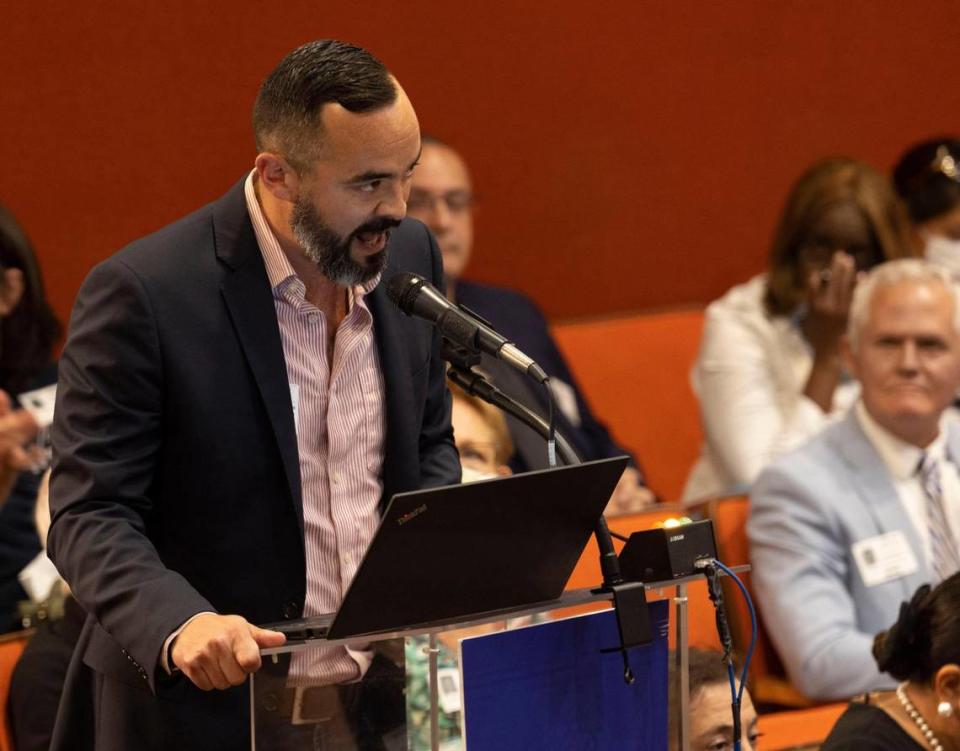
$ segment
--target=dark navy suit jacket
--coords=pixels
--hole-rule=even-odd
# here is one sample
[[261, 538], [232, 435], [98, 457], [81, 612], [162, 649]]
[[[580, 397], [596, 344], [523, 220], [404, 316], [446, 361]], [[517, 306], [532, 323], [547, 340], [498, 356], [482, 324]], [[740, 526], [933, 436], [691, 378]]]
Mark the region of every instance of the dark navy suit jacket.
[[[465, 305], [491, 323], [494, 328], [536, 361], [550, 377], [562, 380], [573, 388], [580, 417], [580, 426], [575, 426], [560, 413], [557, 417], [558, 430], [569, 439], [583, 459], [591, 460], [631, 454], [614, 442], [604, 424], [595, 418], [573, 375], [551, 335], [546, 319], [533, 301], [516, 291], [458, 279], [455, 290], [456, 303]], [[495, 384], [507, 394], [544, 414], [547, 406], [543, 390], [527, 378], [518, 377], [514, 371], [485, 356], [482, 367], [491, 375]], [[511, 418], [507, 420], [518, 452], [512, 464], [515, 471], [545, 468], [548, 464], [545, 443], [527, 427]]]
[[[271, 289], [246, 208], [242, 180], [219, 200], [121, 251], [92, 270], [79, 292], [61, 362], [53, 440], [55, 457], [51, 489], [50, 555], [89, 615], [68, 677], [54, 742], [54, 749], [249, 749], [248, 688], [203, 693], [182, 677], [168, 679], [157, 666], [166, 637], [195, 612], [212, 610], [260, 623], [300, 617], [305, 599], [305, 565], [299, 460], [287, 373]], [[428, 324], [404, 316], [385, 296], [386, 283], [397, 270], [412, 271], [442, 285], [441, 259], [433, 238], [421, 224], [408, 219], [392, 232], [384, 280], [368, 297], [385, 385], [387, 427], [383, 471], [384, 501], [396, 492], [458, 482], [460, 471], [450, 423], [450, 403], [437, 335]]]

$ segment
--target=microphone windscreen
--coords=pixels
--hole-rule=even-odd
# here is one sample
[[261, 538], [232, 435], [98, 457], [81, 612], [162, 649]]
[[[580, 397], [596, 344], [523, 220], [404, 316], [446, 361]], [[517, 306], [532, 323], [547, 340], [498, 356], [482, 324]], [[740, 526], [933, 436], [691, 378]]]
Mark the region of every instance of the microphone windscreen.
[[424, 282], [424, 278], [409, 272], [402, 272], [393, 276], [388, 282], [386, 291], [389, 298], [406, 314], [411, 315], [414, 298], [418, 290]]

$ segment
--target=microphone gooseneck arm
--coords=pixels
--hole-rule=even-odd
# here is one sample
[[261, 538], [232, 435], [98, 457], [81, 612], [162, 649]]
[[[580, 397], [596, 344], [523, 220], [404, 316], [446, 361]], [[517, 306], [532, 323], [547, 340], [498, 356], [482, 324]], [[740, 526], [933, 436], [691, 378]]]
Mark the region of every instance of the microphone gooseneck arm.
[[[471, 370], [452, 365], [448, 372], [448, 378], [469, 393], [510, 414], [546, 438], [549, 432], [549, 423], [541, 416], [521, 403], [508, 396], [494, 386], [481, 375]], [[560, 433], [555, 433], [558, 452], [564, 464], [569, 465], [583, 463], [568, 440]]]
[[[567, 465], [581, 464], [582, 460], [567, 439], [555, 429], [555, 408], [547, 374], [539, 365], [493, 329], [491, 325], [469, 309], [452, 305], [440, 291], [415, 274], [401, 273], [392, 277], [387, 286], [387, 295], [403, 313], [428, 321], [439, 331], [442, 345], [441, 356], [452, 365], [447, 376], [466, 391], [512, 415], [542, 436], [547, 441], [549, 464], [556, 465], [556, 448]], [[625, 683], [632, 684], [635, 679], [629, 663], [627, 648], [651, 641], [650, 626], [643, 582], [624, 582], [611, 535], [605, 518], [602, 513], [593, 531], [600, 553], [602, 584], [597, 591], [611, 593], [619, 631], [619, 646], [613, 649], [622, 654]], [[472, 368], [480, 363], [481, 351], [498, 358], [526, 374], [545, 388], [550, 409], [550, 421], [500, 391]]]
[[[467, 392], [509, 413], [546, 439], [550, 436], [550, 427], [548, 422], [535, 412], [502, 392], [483, 377], [462, 362], [457, 362], [460, 355], [445, 346], [444, 353], [445, 358], [452, 363], [447, 377]], [[609, 591], [615, 586], [623, 582], [618, 559], [605, 518], [601, 515], [596, 525], [594, 534], [600, 551], [600, 563], [603, 580], [601, 590]], [[572, 465], [583, 462], [570, 443], [558, 430], [555, 434], [557, 449], [565, 465]]]

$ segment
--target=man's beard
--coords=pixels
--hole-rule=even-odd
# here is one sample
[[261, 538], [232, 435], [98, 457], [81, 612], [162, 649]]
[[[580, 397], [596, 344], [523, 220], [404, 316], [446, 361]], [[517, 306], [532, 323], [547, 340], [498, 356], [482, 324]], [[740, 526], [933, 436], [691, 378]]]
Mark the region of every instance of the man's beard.
[[305, 255], [316, 264], [321, 273], [329, 280], [341, 286], [353, 286], [366, 283], [382, 272], [387, 260], [387, 245], [381, 251], [358, 262], [351, 256], [350, 249], [353, 241], [359, 234], [385, 232], [399, 225], [400, 221], [389, 217], [380, 217], [364, 223], [354, 230], [345, 238], [341, 236], [326, 223], [310, 201], [305, 197], [297, 200], [294, 205], [290, 222], [292, 230]]

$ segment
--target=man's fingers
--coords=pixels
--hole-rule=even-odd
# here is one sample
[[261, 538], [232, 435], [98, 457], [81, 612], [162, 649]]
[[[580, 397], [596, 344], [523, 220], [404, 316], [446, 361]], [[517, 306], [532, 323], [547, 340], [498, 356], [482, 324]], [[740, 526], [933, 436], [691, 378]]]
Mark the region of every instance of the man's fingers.
[[261, 665], [260, 648], [281, 646], [286, 640], [282, 633], [258, 628], [239, 616], [223, 616], [210, 613], [200, 615], [188, 622], [174, 642], [172, 653], [174, 663], [202, 690], [223, 689], [242, 684], [249, 673], [256, 671]]
[[[252, 633], [243, 634], [243, 638], [238, 638], [234, 645], [233, 654], [239, 670], [242, 671], [241, 682], [245, 679], [246, 674], [254, 672], [259, 669], [261, 662], [258, 643], [253, 637]], [[250, 626], [251, 631], [257, 627]]]
[[210, 660], [204, 663], [203, 669], [213, 688], [219, 690], [225, 690], [233, 685], [229, 681], [224, 674], [218, 662]]
[[207, 691], [213, 690], [214, 687], [203, 669], [199, 665], [195, 666], [193, 665], [185, 664], [180, 668], [184, 675], [195, 685], [202, 690]]
[[[228, 686], [236, 686], [242, 684], [246, 680], [249, 670], [245, 669], [244, 665], [241, 661], [241, 656], [243, 653], [243, 647], [235, 647], [235, 649], [226, 654], [221, 655], [218, 665], [220, 672]], [[244, 643], [249, 645], [252, 640], [246, 640]]]
[[251, 635], [260, 648], [269, 648], [282, 646], [286, 641], [286, 636], [281, 632], [274, 631], [260, 628], [255, 626], [251, 626]]

